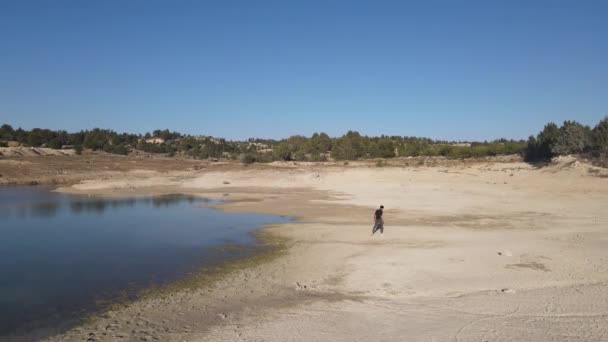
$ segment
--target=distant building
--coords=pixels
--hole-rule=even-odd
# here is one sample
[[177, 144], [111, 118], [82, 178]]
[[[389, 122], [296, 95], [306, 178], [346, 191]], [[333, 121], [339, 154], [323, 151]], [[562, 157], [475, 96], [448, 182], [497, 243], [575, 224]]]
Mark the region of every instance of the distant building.
[[255, 146], [257, 150], [260, 150], [269, 149], [269, 146], [266, 144], [255, 142], [251, 142], [250, 141], [249, 146]]
[[145, 140], [147, 143], [160, 144], [164, 143], [166, 141], [163, 139], [158, 137], [154, 137], [154, 138], [147, 139]]

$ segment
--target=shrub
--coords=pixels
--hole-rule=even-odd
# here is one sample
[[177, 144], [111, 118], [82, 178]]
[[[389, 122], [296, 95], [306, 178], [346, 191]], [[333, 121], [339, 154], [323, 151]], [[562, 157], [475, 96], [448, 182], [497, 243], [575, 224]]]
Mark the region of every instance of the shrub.
[[268, 163], [274, 161], [272, 153], [268, 152], [264, 152], [266, 153], [257, 153], [255, 157], [256, 158], [256, 162], [261, 163]]
[[121, 145], [117, 145], [119, 146], [114, 146], [111, 152], [111, 153], [116, 154], [123, 155], [127, 155], [129, 151], [128, 150], [125, 146]]
[[608, 152], [608, 116], [607, 116], [597, 124], [593, 130], [593, 149], [599, 154], [603, 153]]
[[239, 161], [244, 164], [252, 164], [256, 162], [256, 157], [254, 154], [248, 153], [244, 153], [239, 156]]
[[554, 155], [552, 149], [560, 134], [558, 126], [553, 123], [548, 123], [544, 128], [537, 136], [536, 138], [532, 136], [528, 139], [527, 145], [524, 151], [524, 159], [527, 161], [533, 161], [551, 159]]
[[108, 144], [109, 140], [108, 134], [110, 136], [112, 132], [105, 130], [97, 129], [97, 128], [85, 133], [85, 136], [83, 140], [83, 147], [95, 150], [100, 150], [104, 149], [106, 144]]
[[393, 142], [389, 139], [387, 138], [383, 138], [377, 143], [379, 153], [379, 157], [384, 158], [391, 158], [395, 157], [395, 146]]
[[297, 161], [307, 161], [308, 159], [304, 151], [297, 151], [294, 155], [294, 159]]
[[273, 152], [276, 160], [289, 161], [293, 160], [292, 152], [288, 144], [284, 142], [285, 143], [281, 143], [277, 146], [275, 148]]
[[103, 151], [108, 153], [122, 155], [127, 155], [129, 151], [128, 150], [125, 146], [121, 145], [119, 145], [115, 146], [109, 143], [106, 143], [103, 147]]
[[13, 140], [15, 139], [13, 134], [14, 132], [14, 130], [12, 126], [7, 124], [2, 124], [4, 125], [0, 126], [0, 139], [3, 140], [9, 140], [7, 141]]
[[589, 128], [574, 121], [566, 121], [563, 126], [559, 129], [559, 134], [552, 145], [550, 145], [551, 154], [558, 155], [577, 154], [582, 153], [590, 149], [591, 145], [591, 132]]
[[349, 131], [347, 134], [335, 140], [332, 146], [331, 155], [334, 159], [339, 160], [356, 160], [360, 158], [364, 155], [365, 149], [363, 143], [363, 139], [358, 132]]
[[62, 149], [60, 148], [64, 145], [61, 142], [58, 138], [53, 138], [53, 139], [49, 141], [46, 145], [47, 148], [58, 149]]
[[525, 147], [523, 152], [524, 160], [529, 162], [538, 160], [543, 159], [543, 155], [542, 157], [539, 152], [540, 150], [540, 146], [538, 140], [532, 134], [528, 139], [526, 147]]

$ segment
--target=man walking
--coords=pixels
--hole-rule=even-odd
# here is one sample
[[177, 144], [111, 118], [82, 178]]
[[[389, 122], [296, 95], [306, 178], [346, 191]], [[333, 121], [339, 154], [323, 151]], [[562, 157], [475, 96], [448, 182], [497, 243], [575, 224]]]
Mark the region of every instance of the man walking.
[[374, 224], [372, 232], [372, 236], [378, 229], [383, 235], [383, 228], [384, 230], [383, 223], [384, 225], [383, 216], [383, 212], [384, 206], [382, 205], [375, 211], [374, 216]]

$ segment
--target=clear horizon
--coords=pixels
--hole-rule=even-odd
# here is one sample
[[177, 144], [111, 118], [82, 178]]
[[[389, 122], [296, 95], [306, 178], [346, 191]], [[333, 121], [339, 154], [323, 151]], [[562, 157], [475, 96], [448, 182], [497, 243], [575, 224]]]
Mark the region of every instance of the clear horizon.
[[223, 2], [115, 1], [93, 2], [69, 1], [2, 1], [0, 11], [0, 122], [27, 129], [44, 128], [77, 131], [96, 127], [141, 134], [158, 129], [237, 140], [252, 138], [282, 139], [295, 134], [309, 136], [316, 131], [339, 137], [350, 129], [369, 136], [388, 135], [428, 137], [443, 140], [464, 140], [525, 139], [541, 130], [546, 123], [573, 120], [592, 126], [608, 114], [608, 39], [607, 1], [458, 2], [440, 1], [405, 3], [395, 1]]

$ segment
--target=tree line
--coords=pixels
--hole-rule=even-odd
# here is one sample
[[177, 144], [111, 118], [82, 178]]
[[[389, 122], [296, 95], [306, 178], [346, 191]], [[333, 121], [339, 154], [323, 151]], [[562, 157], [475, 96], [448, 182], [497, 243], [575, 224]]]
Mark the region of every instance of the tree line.
[[535, 136], [530, 136], [523, 151], [523, 155], [526, 161], [539, 161], [548, 160], [559, 155], [586, 154], [595, 158], [604, 158], [608, 157], [608, 116], [603, 119], [593, 128], [579, 123], [575, 121], [565, 121], [561, 127], [552, 122], [545, 125], [544, 129]]
[[528, 141], [500, 139], [488, 142], [451, 142], [418, 137], [392, 136], [368, 137], [354, 131], [350, 131], [339, 137], [331, 137], [324, 133], [316, 133], [309, 137], [297, 135], [282, 140], [266, 139], [249, 139], [245, 141], [232, 141], [210, 137], [186, 135], [168, 130], [157, 130], [143, 134], [118, 133], [112, 130], [98, 128], [72, 133], [36, 128], [28, 131], [5, 124], [0, 127], [0, 146], [6, 146], [8, 141], [14, 141], [24, 146], [56, 148], [74, 148], [78, 154], [84, 149], [104, 151], [109, 153], [125, 155], [139, 151], [165, 154], [169, 156], [177, 155], [199, 159], [216, 158], [238, 159], [245, 163], [278, 161], [324, 161], [330, 158], [337, 160], [355, 160], [360, 159], [429, 156], [443, 156], [449, 158], [465, 158], [520, 154], [528, 161], [546, 160], [558, 155], [587, 153], [595, 157], [605, 156], [608, 152], [608, 116], [592, 128], [573, 121], [566, 121], [561, 127], [549, 122], [538, 135], [529, 137]]
[[280, 141], [274, 142], [272, 152], [266, 152], [272, 155], [261, 155], [262, 159], [305, 161], [323, 161], [330, 157], [336, 160], [355, 160], [360, 159], [429, 156], [444, 156], [450, 158], [464, 158], [503, 155], [520, 153], [525, 145], [525, 141], [518, 141], [502, 139], [489, 142], [483, 142], [461, 143], [435, 140], [427, 138], [395, 136], [386, 136], [374, 137], [364, 136], [354, 131], [350, 131], [340, 137], [330, 138], [326, 133], [315, 133], [309, 138], [302, 136], [293, 136]]

